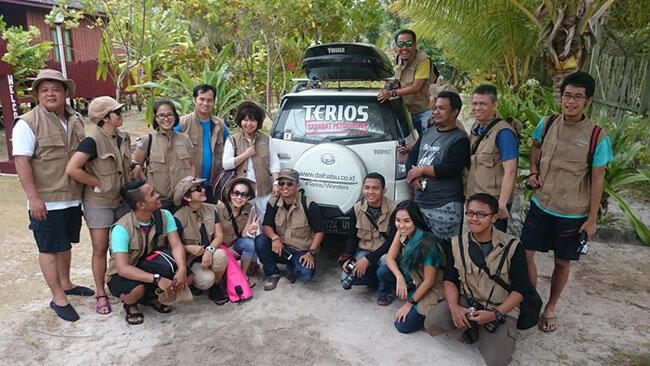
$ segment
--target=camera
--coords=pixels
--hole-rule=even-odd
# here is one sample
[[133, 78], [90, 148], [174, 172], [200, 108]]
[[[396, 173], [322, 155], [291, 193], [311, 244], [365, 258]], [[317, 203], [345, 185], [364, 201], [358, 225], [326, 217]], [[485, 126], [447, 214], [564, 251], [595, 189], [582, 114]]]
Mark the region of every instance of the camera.
[[498, 320], [494, 320], [494, 321], [487, 323], [484, 325], [484, 329], [490, 333], [494, 333], [497, 329], [500, 324], [501, 324]]
[[353, 282], [356, 278], [353, 274], [353, 272], [352, 271], [356, 262], [353, 258], [352, 260], [348, 261], [348, 262], [344, 268], [344, 270], [347, 274], [347, 275], [341, 282], [342, 287], [346, 290], [350, 290], [352, 286]]
[[577, 251], [578, 254], [582, 255], [586, 255], [588, 252], [589, 246], [588, 248], [587, 239], [587, 233], [583, 231], [580, 235], [579, 241], [579, 245]]

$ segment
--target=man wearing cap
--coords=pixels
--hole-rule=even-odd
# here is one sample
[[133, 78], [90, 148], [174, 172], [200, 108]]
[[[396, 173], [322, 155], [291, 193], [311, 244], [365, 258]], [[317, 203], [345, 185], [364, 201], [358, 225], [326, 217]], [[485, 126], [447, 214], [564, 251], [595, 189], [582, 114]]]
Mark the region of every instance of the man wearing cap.
[[207, 203], [206, 190], [201, 184], [206, 180], [189, 176], [180, 180], [175, 187], [173, 200], [176, 207], [181, 207], [173, 214], [179, 225], [179, 231], [185, 250], [189, 267], [189, 283], [199, 290], [209, 290], [209, 297], [220, 305], [223, 298], [219, 293], [218, 287], [227, 265], [227, 258], [225, 250], [219, 250], [224, 238], [223, 231], [215, 205]]
[[31, 94], [39, 102], [34, 109], [18, 118], [13, 129], [13, 153], [18, 176], [28, 199], [29, 227], [33, 232], [39, 251], [39, 264], [45, 280], [52, 294], [50, 306], [58, 316], [67, 321], [76, 321], [80, 317], [68, 301], [66, 295], [91, 296], [95, 293], [91, 289], [81, 286], [75, 286], [70, 279], [71, 243], [79, 242], [81, 223], [81, 206], [82, 185], [64, 173], [70, 157], [84, 137], [84, 128], [81, 114], [65, 104], [65, 98], [74, 95], [74, 81], [64, 78], [59, 71], [44, 68], [32, 82]]
[[[180, 118], [180, 124], [175, 127], [175, 131], [185, 133], [190, 139], [194, 147], [193, 154], [193, 160], [195, 163], [195, 176], [205, 179], [204, 186], [209, 187], [214, 182], [222, 167], [222, 158], [224, 147], [224, 141], [229, 135], [228, 130], [223, 121], [223, 120], [212, 114], [212, 110], [215, 104], [216, 90], [212, 85], [206, 84], [202, 84], [195, 87], [193, 91], [195, 110], [191, 113]], [[206, 192], [208, 196], [208, 202], [212, 203], [216, 203], [218, 198], [213, 196], [212, 192], [209, 188]]]
[[292, 284], [297, 279], [306, 282], [310, 281], [314, 274], [315, 268], [314, 258], [324, 237], [324, 224], [317, 204], [306, 197], [300, 188], [299, 173], [293, 169], [285, 169], [280, 172], [278, 180], [279, 190], [279, 196], [272, 198], [268, 203], [263, 221], [263, 233], [255, 238], [255, 246], [257, 255], [262, 263], [267, 280], [263, 288], [268, 291], [276, 288], [279, 277], [278, 262], [287, 264], [287, 278]]
[[137, 178], [142, 176], [140, 166], [131, 163], [131, 140], [129, 134], [118, 128], [123, 125], [122, 110], [123, 105], [107, 95], [93, 99], [89, 106], [89, 120], [97, 126], [82, 140], [67, 165], [66, 173], [79, 182], [85, 185], [83, 197], [84, 217], [90, 233], [93, 248], [92, 261], [92, 268], [97, 291], [97, 300], [96, 311], [101, 314], [111, 313], [111, 307], [104, 290], [104, 280], [108, 247], [109, 229], [116, 221], [129, 211], [129, 207], [122, 200], [119, 193], [120, 188], [130, 181], [135, 173]]

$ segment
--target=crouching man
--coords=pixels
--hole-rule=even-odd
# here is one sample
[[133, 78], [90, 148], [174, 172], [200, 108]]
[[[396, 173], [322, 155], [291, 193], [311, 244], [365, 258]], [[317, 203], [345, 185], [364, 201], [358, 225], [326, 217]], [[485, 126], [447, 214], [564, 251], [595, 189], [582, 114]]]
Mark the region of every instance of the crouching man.
[[206, 203], [207, 199], [206, 190], [203, 184], [205, 180], [191, 176], [187, 176], [179, 181], [175, 187], [173, 200], [176, 207], [181, 207], [173, 214], [179, 223], [178, 231], [183, 243], [189, 265], [189, 283], [199, 290], [208, 290], [208, 297], [218, 305], [223, 305], [227, 300], [220, 288], [220, 283], [228, 262], [225, 250], [219, 250], [224, 238], [223, 231], [215, 205]]
[[[166, 313], [172, 311], [171, 307], [162, 304], [156, 299], [151, 300], [154, 292], [172, 294], [185, 290], [187, 285], [185, 252], [177, 231], [175, 220], [168, 210], [160, 210], [161, 204], [160, 197], [151, 185], [142, 180], [136, 180], [122, 187], [121, 195], [132, 210], [113, 225], [110, 235], [110, 257], [105, 280], [111, 293], [122, 300], [126, 314], [126, 322], [131, 325], [142, 324], [144, 316], [137, 307], [138, 301], [150, 304], [157, 312]], [[154, 250], [160, 250], [169, 247], [171, 254], [178, 268], [172, 278], [166, 278], [157, 273], [150, 273], [137, 266], [141, 259], [149, 257]]]
[[387, 253], [394, 234], [390, 235], [389, 230], [390, 217], [396, 205], [394, 201], [386, 197], [385, 179], [380, 173], [369, 173], [364, 179], [362, 189], [363, 199], [355, 204], [350, 217], [350, 228], [344, 254], [340, 255], [339, 262], [343, 271], [341, 275], [343, 289], [350, 289], [352, 285], [366, 285], [372, 288], [377, 288], [379, 281], [376, 274], [380, 257]]
[[255, 238], [255, 246], [257, 254], [263, 266], [267, 279], [263, 288], [268, 291], [275, 289], [279, 278], [279, 270], [276, 263], [287, 263], [287, 278], [292, 284], [297, 279], [306, 282], [311, 280], [315, 271], [315, 265], [314, 258], [324, 237], [324, 224], [317, 204], [308, 199], [300, 192], [299, 174], [295, 169], [283, 169], [278, 177], [279, 195], [269, 200], [263, 221], [263, 233]]
[[[456, 329], [466, 329], [460, 339], [465, 343], [473, 343], [480, 339], [479, 350], [488, 365], [507, 365], [511, 360], [515, 350], [516, 325], [519, 314], [519, 304], [530, 285], [524, 250], [517, 239], [494, 228], [493, 224], [498, 219], [499, 203], [492, 195], [478, 192], [469, 198], [466, 208], [466, 219], [471, 232], [452, 239], [449, 264], [446, 268], [443, 279], [446, 300], [439, 303], [427, 315], [425, 321], [425, 329], [433, 336]], [[508, 292], [489, 277], [488, 271], [509, 285], [512, 291]]]

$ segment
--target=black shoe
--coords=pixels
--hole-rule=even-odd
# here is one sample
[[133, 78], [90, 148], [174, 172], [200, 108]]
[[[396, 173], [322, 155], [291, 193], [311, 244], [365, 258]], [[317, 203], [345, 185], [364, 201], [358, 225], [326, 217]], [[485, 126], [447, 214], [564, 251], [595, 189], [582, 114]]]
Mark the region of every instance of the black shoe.
[[87, 287], [83, 286], [76, 286], [73, 288], [68, 290], [64, 290], [64, 294], [69, 295], [84, 296], [86, 297], [95, 295], [95, 292], [91, 289]]
[[190, 285], [190, 290], [193, 296], [199, 296], [204, 294], [204, 291], [195, 287], [192, 285]]
[[229, 301], [228, 296], [223, 292], [218, 284], [214, 284], [208, 291], [208, 298], [213, 301], [219, 306], [223, 305]]
[[57, 306], [52, 300], [49, 305], [61, 319], [72, 322], [79, 320], [79, 316], [75, 309], [69, 304], [65, 306]]

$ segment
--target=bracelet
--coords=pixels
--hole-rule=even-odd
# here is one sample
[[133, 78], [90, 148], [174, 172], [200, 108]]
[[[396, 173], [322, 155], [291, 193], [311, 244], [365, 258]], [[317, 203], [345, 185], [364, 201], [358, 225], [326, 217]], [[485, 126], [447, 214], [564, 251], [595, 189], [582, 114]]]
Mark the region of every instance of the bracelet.
[[277, 238], [272, 239], [272, 242], [279, 240], [280, 240], [280, 237], [275, 237]]
[[532, 173], [528, 175], [529, 178], [533, 176], [537, 176], [540, 174], [538, 173]]
[[131, 172], [134, 168], [135, 170], [135, 167], [141, 165], [137, 162], [132, 162], [130, 165], [129, 171], [130, 170]]

